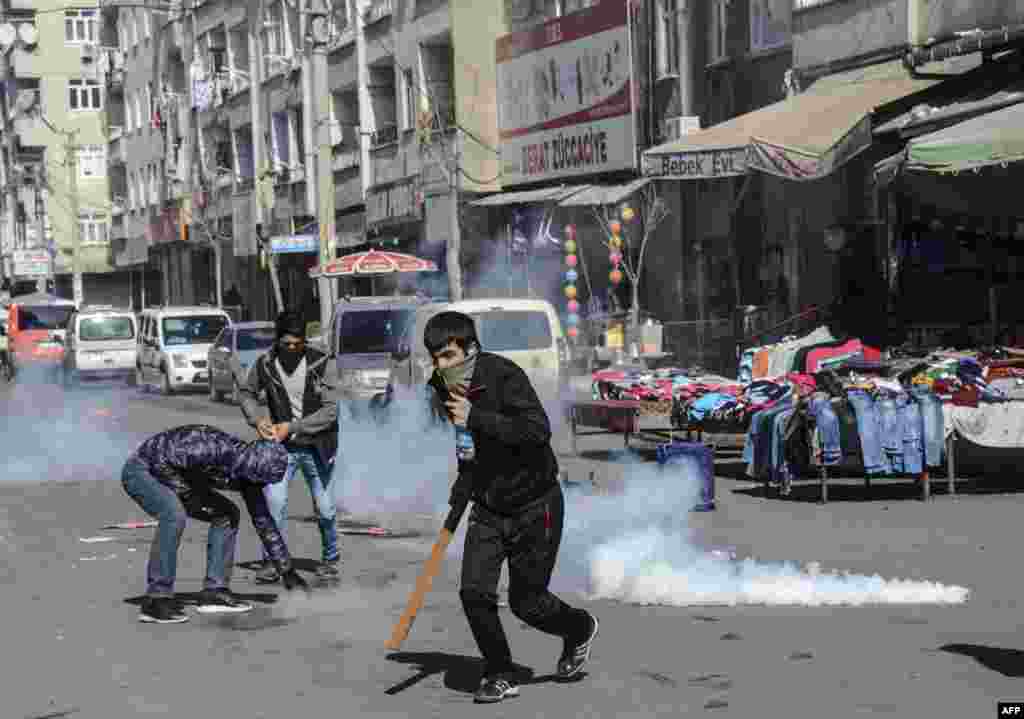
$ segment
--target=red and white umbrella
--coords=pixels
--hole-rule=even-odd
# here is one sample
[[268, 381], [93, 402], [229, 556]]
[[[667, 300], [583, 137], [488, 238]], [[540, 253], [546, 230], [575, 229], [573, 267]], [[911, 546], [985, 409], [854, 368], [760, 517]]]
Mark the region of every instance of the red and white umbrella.
[[362, 275], [370, 276], [397, 273], [438, 272], [438, 268], [435, 262], [406, 254], [372, 250], [344, 256], [333, 260], [325, 264], [313, 267], [309, 272], [310, 278]]

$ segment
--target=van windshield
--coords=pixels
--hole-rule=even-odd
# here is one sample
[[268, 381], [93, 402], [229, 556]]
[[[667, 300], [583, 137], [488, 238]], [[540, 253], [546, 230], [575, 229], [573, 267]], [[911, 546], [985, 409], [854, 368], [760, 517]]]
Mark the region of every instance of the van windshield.
[[480, 312], [473, 315], [481, 345], [485, 351], [494, 352], [520, 351], [546, 349], [553, 345], [552, 330], [547, 314], [539, 311], [502, 311]]
[[74, 306], [21, 306], [18, 310], [18, 331], [37, 330], [51, 330], [64, 329], [73, 310]]
[[338, 348], [339, 354], [358, 354], [391, 353], [396, 352], [400, 341], [413, 317], [413, 309], [400, 310], [373, 310], [351, 311], [342, 314], [339, 329]]
[[79, 338], [84, 341], [129, 340], [134, 339], [134, 325], [131, 317], [102, 317], [100, 318], [86, 318], [81, 320], [79, 324]]
[[237, 335], [237, 350], [241, 352], [245, 351], [262, 350], [271, 348], [275, 342], [275, 332], [273, 328], [265, 329], [246, 329], [238, 330]]
[[169, 346], [174, 345], [207, 344], [213, 343], [228, 321], [226, 317], [221, 315], [210, 315], [173, 318], [165, 318], [162, 322], [162, 330], [165, 344]]

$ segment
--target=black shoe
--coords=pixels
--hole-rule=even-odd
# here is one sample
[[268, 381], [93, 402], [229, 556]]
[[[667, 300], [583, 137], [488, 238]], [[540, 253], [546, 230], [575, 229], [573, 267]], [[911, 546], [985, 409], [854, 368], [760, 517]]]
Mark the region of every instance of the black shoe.
[[496, 677], [490, 678], [485, 677], [481, 682], [481, 684], [474, 696], [475, 703], [494, 703], [499, 702], [508, 697], [515, 697], [519, 696], [519, 686], [509, 679]]
[[319, 581], [336, 581], [340, 580], [340, 560], [336, 560], [330, 561], [325, 561], [319, 564], [315, 571], [315, 575]]
[[188, 622], [190, 618], [185, 614], [177, 600], [170, 598], [147, 598], [142, 603], [138, 620], [143, 623], [174, 624]]
[[579, 675], [589, 659], [594, 641], [598, 633], [599, 623], [593, 615], [587, 612], [588, 617], [591, 623], [591, 628], [585, 640], [577, 643], [566, 641], [564, 650], [558, 662], [556, 676], [560, 679], [570, 679]]
[[238, 600], [225, 590], [215, 591], [204, 590], [200, 596], [197, 612], [204, 614], [244, 613], [252, 610], [252, 605]]
[[282, 577], [273, 563], [268, 562], [255, 574], [254, 581], [259, 584], [275, 584], [279, 582]]

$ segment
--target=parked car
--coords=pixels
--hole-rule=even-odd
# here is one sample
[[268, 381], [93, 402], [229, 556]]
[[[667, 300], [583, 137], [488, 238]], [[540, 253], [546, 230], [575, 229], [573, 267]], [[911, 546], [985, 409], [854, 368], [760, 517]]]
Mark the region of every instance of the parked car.
[[80, 380], [115, 379], [134, 384], [136, 378], [137, 350], [137, 322], [135, 314], [129, 309], [109, 306], [86, 306], [76, 310], [71, 316], [66, 328], [62, 369], [64, 386], [68, 388], [76, 386]]
[[386, 393], [391, 373], [392, 358], [413, 320], [414, 312], [427, 301], [419, 297], [388, 296], [384, 297], [355, 297], [344, 300], [336, 305], [333, 317], [329, 351], [336, 359], [337, 381], [342, 398], [360, 405]]
[[75, 307], [74, 302], [42, 292], [14, 297], [8, 307], [8, 333], [11, 356], [17, 368], [39, 367], [44, 368], [51, 379], [58, 380], [64, 353], [64, 337], [67, 323]]
[[525, 371], [539, 396], [545, 403], [557, 400], [568, 377], [568, 345], [555, 308], [547, 301], [538, 299], [494, 298], [425, 305], [416, 312], [414, 323], [403, 339], [401, 351], [394, 356], [393, 383], [409, 386], [421, 385], [427, 381], [433, 370], [432, 361], [423, 344], [423, 332], [428, 319], [443, 311], [458, 311], [473, 317], [483, 349], [513, 361]]
[[273, 322], [260, 321], [235, 324], [224, 328], [208, 352], [208, 366], [210, 371], [209, 392], [210, 399], [214, 401], [222, 401], [225, 394], [229, 394], [235, 404], [239, 403], [239, 390], [231, 375], [230, 362], [231, 358], [236, 356], [242, 369], [247, 370], [254, 364], [257, 358], [271, 348], [275, 341], [275, 327]]
[[231, 325], [230, 316], [215, 306], [165, 306], [143, 310], [138, 347], [137, 380], [140, 387], [157, 382], [166, 396], [183, 389], [209, 389], [208, 352], [223, 329]]

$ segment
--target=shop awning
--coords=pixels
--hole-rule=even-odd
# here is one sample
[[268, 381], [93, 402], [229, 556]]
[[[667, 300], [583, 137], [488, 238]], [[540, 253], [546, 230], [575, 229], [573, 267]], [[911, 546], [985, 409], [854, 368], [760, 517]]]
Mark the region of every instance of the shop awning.
[[590, 185], [581, 191], [570, 196], [560, 202], [559, 206], [566, 207], [613, 205], [621, 203], [650, 182], [650, 178], [641, 178], [628, 183], [619, 185]]
[[531, 204], [547, 202], [559, 202], [585, 189], [588, 185], [560, 185], [555, 187], [549, 187], [523, 191], [504, 192], [489, 196], [472, 202], [471, 206], [492, 207], [519, 204]]
[[911, 76], [900, 60], [825, 77], [798, 95], [651, 149], [644, 153], [644, 175], [669, 179], [702, 179], [743, 175], [750, 170], [757, 170], [795, 180], [811, 180], [826, 176], [870, 146], [872, 138], [871, 114], [878, 108], [930, 88], [948, 77], [943, 75]]
[[948, 128], [911, 140], [902, 152], [879, 163], [875, 168], [880, 180], [889, 179], [899, 171], [923, 172], [945, 174], [979, 169], [992, 166], [1003, 166], [1024, 160], [1024, 104], [1017, 104], [963, 122]]

